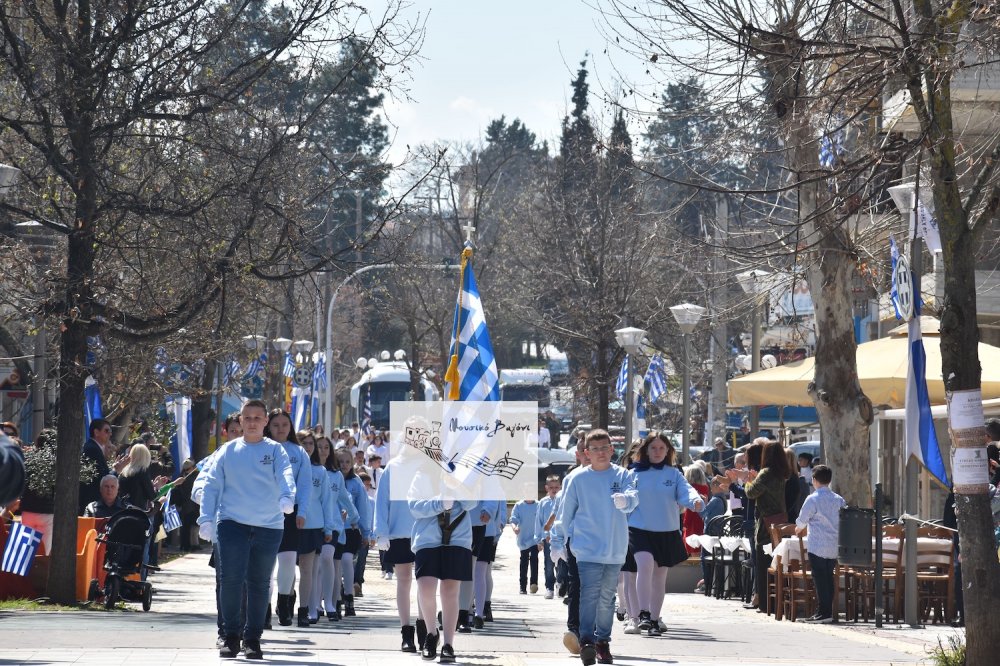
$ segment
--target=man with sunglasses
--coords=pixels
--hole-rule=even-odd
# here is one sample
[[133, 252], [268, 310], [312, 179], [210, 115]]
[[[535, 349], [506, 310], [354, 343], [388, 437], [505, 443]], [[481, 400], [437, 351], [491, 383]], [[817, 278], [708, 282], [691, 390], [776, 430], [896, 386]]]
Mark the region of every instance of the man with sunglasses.
[[[100, 485], [103, 478], [113, 471], [105, 456], [105, 449], [111, 444], [112, 430], [110, 423], [103, 418], [92, 419], [89, 428], [89, 437], [84, 444], [82, 451], [83, 462], [92, 461], [96, 472], [92, 479], [81, 479], [78, 515], [82, 515], [86, 507], [92, 502], [99, 501], [101, 497]], [[115, 462], [113, 472], [116, 475], [126, 466], [130, 459], [126, 456]]]

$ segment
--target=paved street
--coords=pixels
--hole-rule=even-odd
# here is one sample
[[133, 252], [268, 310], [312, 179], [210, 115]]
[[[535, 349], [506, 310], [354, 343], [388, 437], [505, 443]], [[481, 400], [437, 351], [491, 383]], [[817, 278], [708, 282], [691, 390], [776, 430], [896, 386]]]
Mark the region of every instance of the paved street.
[[[207, 565], [208, 554], [193, 554], [170, 563], [153, 579], [157, 590], [152, 611], [144, 614], [136, 605], [126, 612], [0, 613], [0, 664], [87, 664], [149, 666], [216, 663], [212, 570]], [[777, 621], [741, 608], [735, 601], [723, 601], [692, 594], [669, 594], [663, 613], [670, 630], [660, 639], [626, 636], [616, 626], [612, 643], [617, 665], [673, 664], [688, 666], [738, 662], [743, 666], [762, 664], [879, 665], [920, 663], [931, 645], [954, 630], [889, 628], [876, 632], [873, 626], [813, 626]], [[495, 580], [494, 611], [497, 622], [471, 635], [458, 635], [455, 646], [460, 663], [500, 666], [527, 664], [576, 664], [560, 644], [566, 614], [560, 600], [545, 600], [541, 595], [517, 595], [516, 550], [513, 538], [507, 533], [501, 542]], [[371, 566], [364, 598], [357, 601], [359, 616], [336, 624], [325, 620], [309, 629], [277, 627], [265, 634], [262, 644], [269, 662], [284, 664], [338, 664], [346, 666], [405, 664], [416, 666], [420, 658], [397, 652], [399, 633], [393, 609], [395, 583], [381, 580]]]

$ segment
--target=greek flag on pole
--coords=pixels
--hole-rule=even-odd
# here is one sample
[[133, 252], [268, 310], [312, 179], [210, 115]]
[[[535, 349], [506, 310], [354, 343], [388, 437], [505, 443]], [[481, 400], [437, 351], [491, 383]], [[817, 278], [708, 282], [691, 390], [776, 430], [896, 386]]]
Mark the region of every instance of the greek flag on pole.
[[651, 359], [644, 378], [644, 381], [649, 383], [650, 387], [649, 394], [649, 402], [654, 403], [663, 395], [667, 393], [667, 378], [665, 362], [660, 354], [656, 354]]
[[462, 283], [454, 318], [452, 346], [452, 356], [445, 377], [448, 387], [449, 400], [498, 401], [500, 397], [498, 372], [477, 284], [471, 262], [471, 246], [467, 246], [463, 253]]
[[638, 393], [636, 397], [636, 411], [633, 431], [638, 438], [645, 438], [648, 433], [646, 422], [646, 415], [645, 398], [642, 393]]
[[894, 309], [897, 320], [901, 320], [902, 316], [899, 304], [899, 294], [896, 281], [897, 268], [899, 256], [898, 248], [892, 236], [890, 236], [891, 274], [891, 284], [890, 299]]
[[628, 367], [630, 360], [627, 353], [621, 365], [621, 368], [616, 382], [615, 389], [618, 398], [624, 400], [627, 386]]
[[232, 358], [230, 358], [226, 363], [223, 379], [223, 384], [227, 386], [232, 384], [241, 371], [241, 367], [238, 361]]
[[19, 522], [12, 522], [0, 568], [3, 572], [21, 576], [27, 576], [42, 540], [43, 533], [26, 526]]
[[243, 377], [244, 382], [245, 381], [259, 374], [263, 370], [267, 360], [267, 353], [262, 353], [259, 357], [251, 361], [247, 368], [246, 372]]
[[372, 414], [371, 397], [371, 391], [369, 386], [366, 392], [366, 396], [363, 410], [363, 414], [361, 426], [361, 433], [366, 436], [373, 434], [373, 429], [371, 423]]
[[170, 448], [175, 467], [175, 476], [180, 476], [183, 461], [191, 457], [191, 447], [193, 438], [192, 429], [191, 398], [186, 396], [172, 396], [166, 400], [166, 406], [168, 413], [172, 415], [176, 428], [172, 438]]
[[285, 356], [285, 360], [283, 368], [283, 375], [288, 378], [294, 377], [296, 367], [295, 360], [290, 352], [286, 352]]
[[308, 388], [293, 387], [291, 390], [291, 408], [290, 412], [294, 429], [299, 430], [304, 429], [307, 425], [307, 415], [310, 411], [311, 394]]
[[84, 422], [84, 427], [85, 437], [89, 437], [89, 430], [91, 421], [98, 418], [103, 418], [103, 413], [102, 402], [98, 384], [93, 377], [89, 376], [85, 381]]
[[931, 407], [926, 382], [926, 357], [921, 335], [919, 303], [915, 303], [915, 315], [908, 324], [909, 361], [905, 401], [905, 436], [907, 457], [914, 456], [946, 487], [950, 486], [937, 438], [931, 413]]
[[328, 386], [328, 380], [327, 375], [325, 354], [317, 354], [317, 358], [315, 362], [314, 369], [313, 385], [315, 389], [322, 390], [327, 390]]
[[175, 505], [170, 502], [172, 490], [167, 493], [164, 504], [163, 517], [163, 524], [165, 532], [171, 532], [181, 526], [181, 521], [178, 510]]

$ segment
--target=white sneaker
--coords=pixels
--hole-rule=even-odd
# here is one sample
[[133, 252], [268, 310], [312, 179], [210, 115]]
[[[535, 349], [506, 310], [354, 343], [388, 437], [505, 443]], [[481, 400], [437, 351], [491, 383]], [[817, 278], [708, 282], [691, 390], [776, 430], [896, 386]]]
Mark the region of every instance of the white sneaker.
[[386, 580], [390, 580], [390, 581], [394, 579], [393, 572], [387, 572], [385, 578]]
[[638, 620], [631, 618], [626, 621], [624, 629], [624, 634], [638, 634], [640, 633]]
[[554, 593], [552, 589], [546, 589], [546, 591], [544, 597], [546, 599], [553, 599], [554, 597]]

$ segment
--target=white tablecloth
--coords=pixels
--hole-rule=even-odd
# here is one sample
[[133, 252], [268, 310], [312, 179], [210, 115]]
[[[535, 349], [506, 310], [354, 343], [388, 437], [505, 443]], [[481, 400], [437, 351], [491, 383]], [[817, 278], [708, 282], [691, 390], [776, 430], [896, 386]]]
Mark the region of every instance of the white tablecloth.
[[689, 535], [686, 539], [686, 544], [693, 548], [703, 548], [711, 552], [716, 547], [721, 545], [724, 551], [731, 553], [738, 548], [741, 548], [748, 552], [751, 548], [750, 542], [749, 538], [728, 536], [719, 537], [703, 534], [701, 535]]
[[[946, 557], [937, 555], [935, 551], [950, 548], [952, 541], [947, 539], [936, 539], [921, 537], [918, 541], [918, 560], [921, 565], [929, 565], [933, 564], [946, 565], [948, 561]], [[772, 551], [772, 547], [769, 543], [763, 547], [764, 552], [774, 557], [781, 556], [782, 562], [782, 568], [791, 560], [801, 560], [801, 552], [798, 538], [786, 538]], [[900, 539], [886, 538], [883, 542], [883, 566], [897, 566], [896, 550], [900, 547]], [[808, 537], [803, 537], [802, 542], [808, 551]], [[874, 567], [874, 539], [873, 541], [872, 563]], [[905, 563], [905, 549], [901, 556]]]

